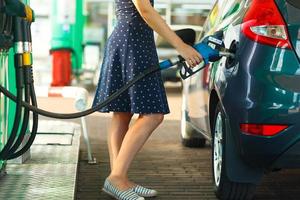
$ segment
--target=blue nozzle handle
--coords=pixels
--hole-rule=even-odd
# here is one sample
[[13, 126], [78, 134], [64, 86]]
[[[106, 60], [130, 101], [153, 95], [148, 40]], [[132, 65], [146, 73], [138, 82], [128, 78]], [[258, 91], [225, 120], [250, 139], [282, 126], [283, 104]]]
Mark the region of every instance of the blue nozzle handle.
[[219, 51], [212, 48], [205, 43], [199, 43], [194, 46], [194, 47], [202, 56], [206, 66], [209, 62], [214, 62], [220, 59], [221, 57]]
[[[206, 65], [210, 62], [214, 62], [220, 59], [221, 57], [220, 53], [219, 51], [212, 48], [208, 45], [207, 44], [202, 42], [195, 45], [194, 48], [201, 54]], [[161, 69], [166, 69], [178, 64], [181, 62], [185, 61], [184, 60], [181, 56], [178, 56], [176, 57], [162, 61], [159, 65]]]
[[173, 66], [170, 60], [168, 59], [166, 60], [165, 60], [161, 62], [160, 61], [159, 67], [160, 65], [160, 69], [163, 69], [161, 70], [166, 69], [170, 67]]
[[219, 51], [214, 49], [205, 43], [203, 42], [195, 45], [194, 48], [202, 55], [203, 59], [203, 61], [197, 66], [193, 68], [190, 68], [186, 63], [182, 63], [181, 66], [180, 74], [182, 78], [182, 79], [186, 79], [197, 73], [206, 67], [209, 62], [214, 62], [220, 59], [221, 57], [220, 53]]
[[181, 78], [185, 80], [186, 79], [197, 73], [206, 67], [206, 65], [204, 61], [202, 61], [199, 65], [193, 68], [190, 67], [186, 64], [188, 63], [183, 63], [179, 64], [181, 65], [180, 74]]
[[185, 79], [200, 71], [210, 62], [214, 62], [220, 60], [222, 56], [227, 56], [227, 53], [226, 55], [211, 47], [206, 43], [202, 42], [195, 45], [194, 48], [201, 54], [203, 58], [203, 62], [195, 68], [190, 68], [181, 56], [178, 56], [164, 61], [159, 64], [161, 70], [166, 69], [178, 64], [179, 64], [181, 68], [180, 72], [181, 78]]
[[185, 61], [184, 60], [181, 56], [178, 56], [174, 57], [170, 59], [165, 60], [159, 63], [160, 69], [164, 70], [165, 69], [169, 68], [180, 63], [181, 62]]

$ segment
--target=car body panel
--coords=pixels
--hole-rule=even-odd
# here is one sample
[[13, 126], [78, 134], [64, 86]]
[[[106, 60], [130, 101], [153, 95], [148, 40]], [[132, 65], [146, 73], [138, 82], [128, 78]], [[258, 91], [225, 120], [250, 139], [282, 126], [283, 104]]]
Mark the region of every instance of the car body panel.
[[[222, 76], [223, 73], [217, 73], [217, 70], [220, 69], [219, 65], [222, 66], [226, 63], [226, 59], [222, 58], [221, 60], [214, 63], [210, 63], [208, 67], [204, 70], [196, 74], [188, 80], [189, 89], [189, 94], [188, 103], [189, 107], [188, 111], [191, 122], [197, 127], [199, 131], [206, 135], [210, 137], [209, 117], [208, 116], [209, 108], [205, 105], [208, 105], [211, 88], [220, 88], [218, 87], [214, 87], [214, 81], [215, 77]], [[200, 38], [209, 35], [213, 31], [227, 29], [223, 32], [227, 32], [230, 37], [226, 37], [229, 38], [223, 42], [225, 42], [225, 46], [229, 48], [232, 40], [238, 40], [240, 31], [240, 26], [233, 27], [229, 20], [221, 24], [218, 23], [222, 15], [219, 11], [219, 7], [220, 7], [225, 3], [224, 1], [220, 3], [216, 3], [204, 27], [204, 31]], [[241, 21], [241, 16], [240, 12], [244, 14], [244, 9], [240, 9], [244, 5], [239, 1], [231, 1], [230, 5], [237, 4], [239, 5], [239, 9], [228, 15], [226, 11], [224, 15], [231, 19], [235, 17], [234, 21]], [[210, 83], [210, 89], [208, 89], [208, 83]], [[216, 15], [220, 17], [210, 17]], [[230, 7], [227, 8], [230, 9]], [[227, 30], [230, 29], [230, 31]]]
[[[212, 93], [216, 94], [225, 111], [230, 129], [230, 140], [233, 149], [231, 153], [236, 155], [229, 154], [227, 157], [240, 158], [244, 161], [241, 173], [246, 171], [248, 165], [254, 169], [264, 170], [281, 167], [300, 167], [300, 159], [292, 160], [293, 156], [300, 154], [300, 64], [299, 60], [300, 50], [299, 42], [300, 34], [300, 21], [295, 22], [291, 16], [289, 3], [277, 0], [278, 6], [287, 24], [289, 35], [293, 48], [289, 49], [278, 48], [258, 43], [247, 38], [241, 31], [241, 24], [247, 9], [251, 5], [251, 1], [230, 0], [217, 2], [207, 20], [202, 37], [212, 34], [219, 30], [223, 30], [225, 47], [229, 48], [233, 44], [237, 47], [235, 60], [224, 58], [217, 62], [209, 64], [208, 69], [197, 74], [184, 82], [186, 103], [185, 108], [190, 123], [206, 137], [210, 138], [210, 116], [215, 113], [211, 109], [210, 104]], [[269, 124], [287, 124], [289, 128], [272, 137], [262, 137], [250, 135], [241, 132], [239, 126], [242, 123]], [[229, 172], [232, 179], [244, 182], [234, 172], [235, 166], [231, 163], [233, 171]], [[223, 4], [234, 5], [239, 7], [232, 10], [222, 9]], [[259, 175], [254, 178], [247, 177], [250, 182], [258, 179]], [[262, 172], [258, 170], [257, 175]]]
[[[241, 57], [237, 64], [236, 74], [232, 74], [233, 76], [226, 80], [226, 90], [221, 96], [222, 100], [230, 121], [232, 130], [235, 131], [236, 143], [239, 147], [239, 151], [243, 158], [251, 164], [262, 167], [268, 167], [278, 156], [289, 148], [293, 144], [299, 140], [299, 133], [300, 127], [296, 124], [300, 124], [299, 104], [300, 100], [299, 96], [299, 92], [293, 84], [290, 88], [288, 84], [282, 83], [281, 78], [287, 76], [295, 75], [295, 69], [299, 68], [299, 64], [293, 50], [276, 49], [263, 45], [258, 44], [244, 37], [243, 43], [247, 48], [240, 48], [239, 53]], [[239, 126], [240, 123], [277, 124], [287, 124], [292, 126], [280, 134], [273, 137], [264, 137], [252, 136], [240, 133]], [[264, 59], [268, 51], [269, 55], [273, 55], [272, 59]], [[249, 55], [248, 59], [244, 59], [244, 55]]]

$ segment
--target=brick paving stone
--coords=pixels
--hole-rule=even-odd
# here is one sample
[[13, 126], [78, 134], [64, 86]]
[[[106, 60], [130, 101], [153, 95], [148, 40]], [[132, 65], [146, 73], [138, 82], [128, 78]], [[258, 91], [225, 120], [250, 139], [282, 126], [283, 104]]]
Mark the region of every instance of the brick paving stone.
[[[210, 154], [210, 146], [203, 149], [187, 148], [183, 147], [180, 143], [179, 127], [181, 123], [177, 120], [166, 120], [152, 136], [137, 157], [130, 169], [129, 176], [132, 180], [138, 183], [159, 190], [159, 195], [155, 200], [184, 200], [188, 199], [193, 200], [215, 200], [212, 184]], [[109, 160], [106, 142], [106, 134], [109, 121], [109, 115], [96, 114], [87, 118], [94, 155], [98, 161], [96, 165], [87, 165], [86, 147], [81, 140], [81, 147], [77, 186], [77, 200], [110, 200], [113, 199], [100, 191], [104, 180], [109, 175]], [[300, 170], [283, 170], [283, 171], [269, 174], [264, 177], [263, 182], [257, 189], [256, 200], [286, 200], [288, 199], [295, 200], [300, 198]]]

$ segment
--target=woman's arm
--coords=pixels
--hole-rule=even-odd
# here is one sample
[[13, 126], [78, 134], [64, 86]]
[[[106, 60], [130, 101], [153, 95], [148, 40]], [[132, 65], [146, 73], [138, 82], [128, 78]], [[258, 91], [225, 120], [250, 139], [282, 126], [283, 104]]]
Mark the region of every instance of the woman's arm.
[[156, 32], [169, 42], [180, 54], [184, 59], [188, 61], [189, 65], [194, 66], [195, 66], [201, 62], [202, 58], [202, 56], [193, 48], [189, 45], [185, 44], [181, 39], [181, 38], [177, 36], [175, 32], [171, 30], [171, 29], [164, 20], [159, 14], [152, 6], [149, 0], [132, 0], [136, 7], [138, 11], [147, 24]]

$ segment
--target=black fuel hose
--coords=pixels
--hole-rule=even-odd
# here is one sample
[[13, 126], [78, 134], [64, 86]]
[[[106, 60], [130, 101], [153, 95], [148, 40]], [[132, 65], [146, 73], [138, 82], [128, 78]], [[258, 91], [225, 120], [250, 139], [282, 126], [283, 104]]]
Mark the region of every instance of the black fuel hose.
[[[13, 146], [11, 147], [7, 156], [5, 156], [5, 159], [9, 159], [16, 151], [20, 146], [22, 143], [27, 131], [28, 125], [29, 120], [30, 110], [25, 107], [24, 110], [22, 125], [20, 130], [19, 135]], [[24, 89], [25, 97], [25, 102], [30, 103], [30, 87], [29, 72], [29, 68], [22, 68], [23, 70], [24, 75], [25, 91]]]
[[[8, 159], [14, 159], [22, 155], [28, 151], [33, 143], [35, 139], [38, 129], [38, 114], [34, 112], [33, 113], [33, 123], [32, 127], [31, 134], [27, 142], [23, 147], [23, 148], [13, 154], [8, 157]], [[32, 82], [30, 85], [30, 93], [32, 104], [34, 108], [37, 107], [37, 103], [34, 86]]]
[[[145, 70], [128, 82], [118, 90], [111, 95], [105, 100], [97, 105], [85, 111], [76, 113], [55, 113], [43, 110], [31, 105], [30, 104], [23, 101], [19, 104], [22, 106], [27, 108], [33, 112], [47, 117], [61, 119], [71, 119], [78, 118], [89, 115], [100, 110], [102, 108], [106, 106], [119, 96], [125, 92], [132, 86], [137, 82], [144, 78], [145, 77], [156, 72], [160, 71], [161, 69], [159, 65], [155, 65], [150, 67]], [[0, 92], [4, 94], [7, 97], [16, 102], [17, 102], [17, 100], [16, 96], [12, 94], [12, 93], [2, 86], [0, 84]]]
[[[6, 158], [11, 153], [10, 150], [12, 146], [13, 146], [18, 135], [19, 128], [22, 116], [22, 107], [21, 105], [23, 96], [24, 82], [23, 78], [24, 79], [22, 71], [23, 63], [23, 55], [21, 52], [17, 52], [14, 56], [14, 65], [15, 69], [16, 87], [17, 92], [16, 101], [16, 109], [14, 121], [12, 129], [9, 135], [9, 137], [5, 145], [1, 151], [0, 154], [0, 159]], [[24, 41], [23, 32], [23, 26], [22, 19], [18, 17], [14, 17], [12, 23], [13, 21], [13, 30], [14, 42], [17, 43], [23, 41]]]
[[[11, 152], [7, 159], [13, 159], [18, 157], [22, 155], [28, 151], [33, 143], [35, 139], [37, 133], [38, 127], [38, 114], [34, 113], [33, 114], [33, 123], [31, 133], [29, 138], [25, 145], [19, 150], [16, 153], [16, 151], [21, 144], [26, 134], [29, 120], [29, 117], [27, 121], [27, 125], [25, 130], [21, 130], [21, 132], [16, 142], [16, 147], [15, 149], [11, 149]], [[25, 91], [25, 102], [29, 103], [30, 105], [30, 100], [31, 98], [32, 105], [36, 107], [37, 107], [37, 101], [34, 86], [33, 74], [32, 67], [32, 63], [30, 62], [28, 63], [24, 63], [23, 69], [24, 73], [24, 82], [27, 87]], [[25, 42], [32, 43], [31, 32], [31, 22], [23, 19], [22, 23], [24, 31], [23, 32], [23, 37]], [[29, 109], [25, 107], [25, 110], [29, 112], [30, 111]]]
[[0, 160], [8, 156], [10, 148], [14, 143], [18, 132], [21, 119], [22, 103], [23, 90], [22, 85], [22, 76], [20, 72], [22, 70], [18, 67], [15, 68], [16, 73], [17, 89], [17, 96], [15, 97], [16, 107], [15, 117], [14, 120], [13, 127], [10, 134], [8, 139], [7, 142], [2, 150], [1, 149], [0, 156]]

